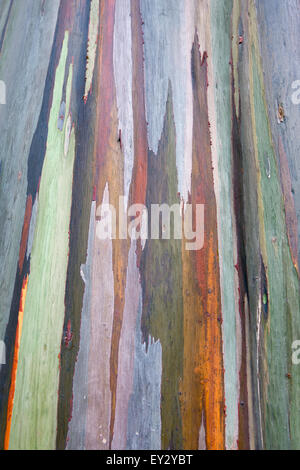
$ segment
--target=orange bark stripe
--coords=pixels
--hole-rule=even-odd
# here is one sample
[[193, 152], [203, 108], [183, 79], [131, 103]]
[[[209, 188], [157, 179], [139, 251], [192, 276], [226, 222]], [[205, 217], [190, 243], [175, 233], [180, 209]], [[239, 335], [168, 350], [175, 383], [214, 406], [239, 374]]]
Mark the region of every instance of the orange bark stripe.
[[15, 344], [14, 353], [13, 364], [11, 378], [11, 384], [8, 401], [7, 418], [6, 430], [5, 434], [4, 447], [5, 450], [8, 450], [9, 446], [9, 442], [14, 401], [14, 397], [16, 380], [19, 352], [22, 331], [23, 317], [24, 312], [27, 289], [28, 283], [28, 275], [24, 278], [23, 282], [21, 294], [19, 311], [18, 318], [18, 322], [16, 332]]

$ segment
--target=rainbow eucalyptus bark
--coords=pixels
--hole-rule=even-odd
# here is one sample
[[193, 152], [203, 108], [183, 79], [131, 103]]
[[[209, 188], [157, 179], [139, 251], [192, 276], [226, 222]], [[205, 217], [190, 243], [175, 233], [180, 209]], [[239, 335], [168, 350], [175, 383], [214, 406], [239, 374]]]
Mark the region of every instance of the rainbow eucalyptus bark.
[[[3, 449], [300, 449], [300, 297], [299, 270], [300, 199], [299, 126], [300, 101], [300, 0], [1, 0], [0, 9], [0, 445]], [[115, 208], [114, 233], [119, 235], [101, 237], [104, 213], [101, 207]], [[151, 238], [151, 216], [154, 205], [163, 212], [161, 227], [155, 227], [156, 236]], [[177, 229], [185, 224], [201, 243], [194, 243]], [[199, 226], [197, 206], [204, 207]], [[150, 214], [146, 226], [142, 213]]]

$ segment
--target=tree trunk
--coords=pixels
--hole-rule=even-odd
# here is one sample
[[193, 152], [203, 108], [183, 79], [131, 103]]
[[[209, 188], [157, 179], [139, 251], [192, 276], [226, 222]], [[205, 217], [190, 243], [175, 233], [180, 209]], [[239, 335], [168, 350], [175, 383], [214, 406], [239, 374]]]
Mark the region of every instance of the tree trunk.
[[[299, 121], [300, 99], [300, 1], [294, 0], [0, 0], [0, 354], [0, 447], [7, 449], [300, 449], [300, 294], [299, 271], [300, 198]], [[165, 204], [160, 228], [155, 225], [155, 205]], [[169, 221], [167, 211], [174, 209]]]

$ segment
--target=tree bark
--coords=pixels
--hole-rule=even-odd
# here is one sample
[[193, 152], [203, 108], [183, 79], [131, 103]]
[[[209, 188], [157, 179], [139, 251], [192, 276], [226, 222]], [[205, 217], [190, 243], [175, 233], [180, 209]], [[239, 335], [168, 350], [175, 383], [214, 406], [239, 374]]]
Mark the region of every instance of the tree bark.
[[[300, 297], [299, 268], [300, 200], [299, 120], [300, 100], [300, 0], [1, 0], [0, 11], [0, 334], [2, 357], [0, 369], [0, 448], [11, 449], [300, 449]], [[154, 204], [179, 205], [182, 228], [192, 206], [193, 228], [197, 232], [195, 249], [187, 249], [192, 240], [174, 236], [164, 239], [166, 228], [162, 221], [158, 239], [150, 236]], [[128, 225], [142, 208], [148, 219], [149, 237], [135, 239], [119, 229], [125, 219]], [[116, 211], [116, 236], [103, 239], [99, 235], [108, 202]], [[204, 208], [204, 218], [199, 226], [197, 207]], [[145, 230], [144, 219], [136, 227]]]

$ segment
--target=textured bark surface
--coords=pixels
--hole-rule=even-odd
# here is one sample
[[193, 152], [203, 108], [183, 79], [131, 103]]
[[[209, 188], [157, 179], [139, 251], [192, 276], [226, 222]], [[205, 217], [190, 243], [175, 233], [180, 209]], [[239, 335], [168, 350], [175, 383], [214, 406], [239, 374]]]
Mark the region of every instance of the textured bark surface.
[[[299, 238], [300, 234], [300, 92], [300, 1], [294, 0], [0, 0], [0, 270], [0, 341], [5, 345], [6, 359], [0, 366], [0, 448], [9, 449], [300, 449], [300, 366], [293, 359], [293, 346], [300, 338]], [[198, 251], [187, 251], [184, 240], [100, 240], [96, 233], [100, 217], [98, 209], [103, 202], [113, 204], [124, 218], [131, 204], [144, 204], [150, 210], [151, 204], [204, 204], [204, 246]], [[119, 196], [124, 196], [123, 205], [119, 209]]]

